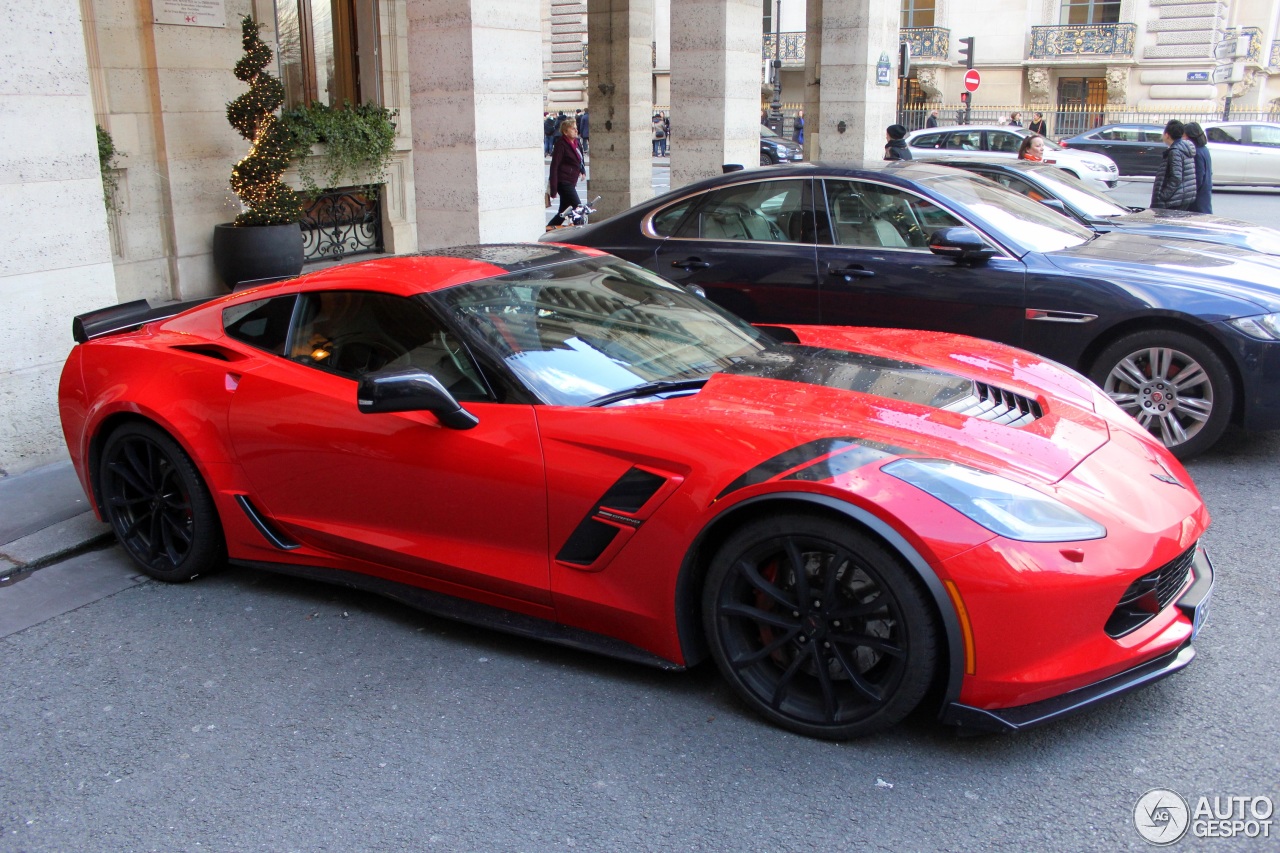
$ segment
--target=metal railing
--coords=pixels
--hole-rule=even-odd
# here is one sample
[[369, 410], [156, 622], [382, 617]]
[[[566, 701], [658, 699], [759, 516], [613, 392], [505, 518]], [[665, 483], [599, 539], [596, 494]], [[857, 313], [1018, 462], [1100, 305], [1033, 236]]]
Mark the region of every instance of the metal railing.
[[794, 32], [770, 33], [763, 35], [762, 48], [762, 57], [765, 62], [775, 59], [775, 43], [780, 44], [779, 59], [786, 65], [804, 64], [805, 60], [806, 40], [807, 32]]
[[[1139, 110], [1122, 106], [1106, 105], [976, 105], [971, 106], [968, 125], [1005, 125], [1014, 112], [1020, 113], [1023, 127], [1030, 123], [1036, 111], [1042, 112], [1047, 124], [1047, 136], [1055, 140], [1070, 137], [1105, 124], [1144, 124], [1162, 127], [1170, 118], [1185, 122], [1196, 121], [1201, 123], [1227, 120], [1244, 121], [1280, 121], [1280, 110], [1245, 111], [1232, 109], [1229, 116], [1224, 116], [1223, 109], [1176, 109], [1164, 111]], [[955, 126], [963, 123], [964, 106], [960, 104], [931, 105], [899, 112], [898, 121], [909, 129], [924, 128], [930, 110], [939, 110], [939, 126]]]
[[1082, 56], [1133, 57], [1137, 25], [1130, 23], [1050, 26], [1032, 26], [1030, 58], [1037, 59], [1072, 58]]
[[912, 27], [899, 29], [900, 42], [908, 43], [911, 48], [911, 55], [913, 59], [933, 60], [947, 60], [949, 55], [949, 47], [950, 29], [935, 27]]
[[347, 256], [384, 251], [380, 197], [376, 188], [360, 187], [346, 187], [320, 193], [313, 199], [305, 201], [304, 215], [301, 221], [305, 261], [339, 260]]

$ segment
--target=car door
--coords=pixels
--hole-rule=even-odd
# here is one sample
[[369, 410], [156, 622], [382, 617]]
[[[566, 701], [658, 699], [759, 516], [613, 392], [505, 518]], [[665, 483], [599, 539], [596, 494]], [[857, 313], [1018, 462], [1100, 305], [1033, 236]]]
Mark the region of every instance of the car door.
[[1259, 184], [1280, 185], [1280, 126], [1269, 124], [1251, 124], [1246, 126], [1249, 152], [1249, 177], [1252, 182]]
[[[253, 490], [248, 499], [291, 538], [334, 555], [371, 562], [407, 576], [429, 579], [442, 591], [461, 588], [488, 594], [497, 606], [550, 605], [545, 474], [532, 406], [497, 402], [464, 345], [421, 302], [380, 292], [338, 290], [300, 295], [286, 347], [237, 377], [229, 413], [229, 431], [240, 464]], [[432, 374], [480, 420], [472, 430], [448, 429], [427, 412], [363, 414], [357, 409], [357, 381], [364, 372], [395, 366], [423, 368]], [[234, 337], [245, 316], [229, 318], [226, 331]]]
[[1250, 149], [1245, 143], [1245, 127], [1240, 124], [1210, 126], [1206, 131], [1212, 160], [1214, 183], [1219, 184], [1231, 183], [1244, 184], [1250, 181], [1249, 171]]
[[984, 156], [983, 130], [975, 130], [961, 129], [950, 132], [942, 143], [942, 150], [949, 156], [962, 156], [967, 157]]
[[1013, 132], [998, 130], [990, 130], [985, 132], [987, 150], [995, 155], [1016, 157], [1022, 141], [1023, 137]]
[[822, 323], [897, 327], [961, 333], [1020, 346], [1025, 321], [1024, 266], [1018, 259], [1001, 254], [982, 264], [961, 264], [930, 252], [927, 241], [937, 229], [967, 225], [960, 217], [914, 192], [869, 180], [829, 179], [819, 182], [831, 239], [818, 249], [819, 266], [825, 277], [822, 290]]
[[811, 179], [783, 177], [744, 182], [709, 191], [696, 201], [675, 231], [659, 247], [649, 265], [656, 273], [679, 284], [701, 286], [712, 300], [751, 321], [817, 323], [820, 309]]

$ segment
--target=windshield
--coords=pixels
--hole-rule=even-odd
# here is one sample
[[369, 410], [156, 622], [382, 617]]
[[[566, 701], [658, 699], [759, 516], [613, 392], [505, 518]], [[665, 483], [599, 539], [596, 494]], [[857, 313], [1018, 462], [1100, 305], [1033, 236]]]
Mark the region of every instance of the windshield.
[[762, 349], [772, 341], [748, 323], [640, 268], [613, 258], [600, 258], [545, 267], [454, 287], [433, 295], [540, 398], [553, 405], [584, 405], [603, 396], [642, 384], [704, 378]]
[[1047, 189], [1066, 204], [1090, 218], [1108, 218], [1129, 214], [1131, 211], [1115, 203], [1102, 192], [1087, 185], [1075, 176], [1056, 167], [1042, 167], [1033, 172]]
[[766, 125], [761, 125], [761, 137], [766, 138], [778, 138], [778, 134], [776, 133]]
[[931, 178], [927, 182], [931, 188], [1013, 242], [1021, 255], [1027, 252], [1050, 252], [1082, 244], [1094, 237], [1094, 233], [1057, 212], [987, 179], [965, 174]]

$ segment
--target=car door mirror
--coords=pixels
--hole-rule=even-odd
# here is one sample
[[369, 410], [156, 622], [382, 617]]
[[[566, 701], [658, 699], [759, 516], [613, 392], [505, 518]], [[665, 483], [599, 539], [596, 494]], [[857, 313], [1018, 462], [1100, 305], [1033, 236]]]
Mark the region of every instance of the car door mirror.
[[475, 427], [479, 422], [477, 417], [464, 409], [448, 390], [431, 374], [419, 368], [390, 369], [369, 373], [360, 378], [357, 393], [358, 411], [367, 414], [418, 411], [428, 411], [435, 415], [443, 425], [449, 428], [463, 430]]
[[929, 250], [935, 254], [963, 261], [984, 261], [995, 255], [995, 250], [983, 240], [979, 234], [970, 227], [955, 227], [941, 228], [933, 233], [929, 240]]
[[1067, 214], [1066, 206], [1062, 200], [1054, 198], [1043, 198], [1039, 200], [1042, 205], [1063, 214]]

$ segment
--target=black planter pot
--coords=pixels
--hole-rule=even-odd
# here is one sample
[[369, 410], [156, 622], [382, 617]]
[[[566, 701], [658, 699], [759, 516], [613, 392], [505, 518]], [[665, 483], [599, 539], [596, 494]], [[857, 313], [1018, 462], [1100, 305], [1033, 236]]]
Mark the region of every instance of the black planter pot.
[[302, 234], [299, 224], [236, 227], [230, 222], [214, 226], [213, 255], [216, 271], [224, 283], [233, 290], [250, 282], [259, 283], [297, 276], [302, 270], [304, 255]]

